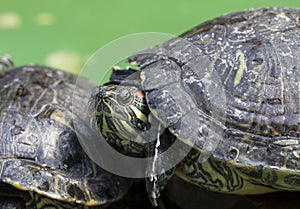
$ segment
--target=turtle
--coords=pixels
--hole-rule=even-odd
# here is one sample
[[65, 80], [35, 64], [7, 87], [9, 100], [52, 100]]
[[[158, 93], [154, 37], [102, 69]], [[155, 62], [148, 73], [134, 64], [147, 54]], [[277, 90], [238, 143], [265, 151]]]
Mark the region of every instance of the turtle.
[[15, 67], [9, 56], [1, 56], [0, 61], [1, 66], [0, 75], [0, 184], [0, 208], [5, 209], [20, 208], [37, 209], [44, 208], [71, 209], [75, 208], [96, 209], [120, 199], [128, 190], [131, 184], [130, 179], [114, 175], [104, 170], [92, 161], [81, 146], [78, 135], [74, 127], [74, 122], [80, 123], [81, 112], [85, 112], [83, 101], [89, 101], [88, 80], [60, 70], [40, 65], [26, 65]]
[[[117, 151], [130, 157], [149, 158], [145, 171], [147, 192], [153, 204], [157, 205], [161, 193], [174, 173], [190, 183], [207, 190], [224, 193], [243, 195], [260, 194], [279, 191], [300, 191], [300, 93], [300, 8], [269, 7], [267, 8], [254, 8], [224, 15], [205, 22], [172, 39], [134, 54], [126, 59], [128, 68], [114, 68], [108, 82], [95, 88], [92, 94], [89, 110], [90, 126], [98, 132], [101, 140], [105, 140]], [[179, 148], [171, 155], [165, 153], [175, 145]], [[178, 163], [170, 166], [174, 158], [182, 158]]]

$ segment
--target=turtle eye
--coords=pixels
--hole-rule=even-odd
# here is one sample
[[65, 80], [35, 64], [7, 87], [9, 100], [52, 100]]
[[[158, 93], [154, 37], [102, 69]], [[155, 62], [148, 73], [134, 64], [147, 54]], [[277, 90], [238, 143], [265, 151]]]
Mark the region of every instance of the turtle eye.
[[120, 91], [118, 95], [117, 96], [117, 101], [121, 104], [125, 105], [131, 103], [131, 102], [133, 98], [133, 97], [130, 91], [125, 89], [121, 91]]

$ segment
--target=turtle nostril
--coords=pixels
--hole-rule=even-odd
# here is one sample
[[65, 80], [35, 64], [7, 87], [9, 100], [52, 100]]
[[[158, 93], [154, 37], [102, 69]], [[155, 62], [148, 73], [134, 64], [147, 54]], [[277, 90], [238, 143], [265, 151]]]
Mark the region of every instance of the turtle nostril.
[[104, 98], [108, 96], [107, 92], [106, 92], [100, 91], [102, 92], [98, 92], [97, 97], [102, 98]]
[[94, 89], [92, 93], [92, 98], [97, 99], [102, 99], [108, 96], [107, 92], [100, 88], [101, 87], [98, 87], [94, 88]]

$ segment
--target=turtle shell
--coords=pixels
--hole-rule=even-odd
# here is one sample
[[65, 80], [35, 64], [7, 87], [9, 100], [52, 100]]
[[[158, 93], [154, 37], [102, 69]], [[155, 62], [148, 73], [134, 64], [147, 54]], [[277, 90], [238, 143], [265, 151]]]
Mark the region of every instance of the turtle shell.
[[[21, 190], [34, 192], [58, 200], [83, 204], [88, 206], [105, 204], [117, 200], [128, 190], [130, 183], [128, 179], [113, 175], [103, 170], [92, 161], [83, 150], [79, 142], [78, 137], [74, 129], [74, 120], [78, 123], [90, 96], [88, 81], [82, 78], [78, 78], [74, 75], [47, 67], [34, 65], [8, 69], [0, 72], [0, 177], [0, 181], [12, 185]], [[81, 82], [85, 84], [78, 87]], [[76, 92], [74, 90], [77, 81]]]
[[218, 160], [224, 162], [246, 179], [261, 184], [268, 184], [275, 188], [295, 190], [300, 190], [300, 110], [300, 9], [282, 8], [263, 8], [244, 11], [223, 16], [204, 23], [169, 41], [130, 57], [130, 62], [140, 66], [142, 86], [146, 93], [147, 101], [151, 111], [175, 136], [199, 151], [210, 153], [213, 161]]

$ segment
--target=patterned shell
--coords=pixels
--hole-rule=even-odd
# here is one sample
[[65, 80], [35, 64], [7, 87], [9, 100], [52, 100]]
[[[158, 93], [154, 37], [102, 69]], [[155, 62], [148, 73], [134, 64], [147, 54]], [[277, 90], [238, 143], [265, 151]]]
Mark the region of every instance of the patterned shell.
[[148, 103], [152, 113], [177, 137], [200, 151], [211, 151], [213, 157], [227, 163], [236, 168], [241, 175], [248, 179], [268, 181], [273, 185], [281, 189], [292, 188], [296, 190], [300, 189], [300, 72], [300, 9], [270, 8], [248, 10], [223, 16], [207, 22], [198, 26], [176, 38], [132, 56], [130, 62], [137, 65], [142, 69], [141, 76], [142, 86], [145, 90]]
[[[81, 147], [73, 125], [74, 120], [79, 120], [80, 115], [84, 110], [84, 104], [88, 101], [90, 94], [83, 85], [74, 91], [77, 77], [70, 74], [43, 66], [23, 66], [5, 70], [0, 72], [0, 181], [12, 185], [21, 190], [32, 191], [59, 200], [80, 203], [86, 205], [102, 205], [113, 201], [121, 197], [127, 190], [130, 184], [126, 179], [107, 173], [91, 161]], [[77, 83], [83, 82], [87, 86], [89, 81], [79, 78]]]

